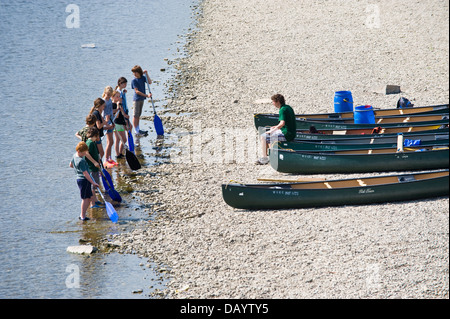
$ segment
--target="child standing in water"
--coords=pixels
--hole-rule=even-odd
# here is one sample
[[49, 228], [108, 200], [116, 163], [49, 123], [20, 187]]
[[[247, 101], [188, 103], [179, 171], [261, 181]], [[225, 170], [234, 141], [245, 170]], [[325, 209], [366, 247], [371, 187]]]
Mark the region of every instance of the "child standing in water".
[[96, 120], [95, 122], [95, 126], [98, 130], [100, 139], [96, 143], [98, 148], [100, 159], [100, 161], [104, 154], [104, 152], [101, 139], [104, 135], [103, 130], [107, 128], [103, 119], [102, 115], [101, 115], [104, 109], [105, 105], [105, 101], [101, 98], [97, 98], [94, 102], [94, 106], [92, 108], [90, 112], [90, 114], [94, 115]]
[[[135, 77], [131, 83], [132, 90], [133, 88], [135, 92], [133, 99], [134, 113], [133, 120], [133, 124], [136, 136], [144, 136], [148, 134], [148, 132], [140, 129], [139, 124], [145, 99], [152, 97], [151, 93], [147, 94], [145, 92], [145, 85], [148, 78], [148, 83], [151, 84], [152, 82], [148, 75], [147, 70], [142, 71], [142, 69], [138, 64], [131, 69]], [[143, 76], [145, 72], [146, 77]]]
[[107, 143], [105, 151], [105, 156], [106, 166], [113, 166], [118, 164], [111, 159], [112, 148], [114, 143], [113, 134], [114, 127], [113, 118], [113, 107], [111, 97], [113, 93], [113, 89], [111, 86], [107, 86], [104, 90], [102, 97], [105, 102], [105, 107], [103, 111], [103, 117], [106, 124], [104, 128], [106, 131], [106, 135]]
[[128, 140], [125, 131], [126, 125], [126, 121], [129, 117], [125, 112], [123, 108], [123, 104], [121, 103], [120, 92], [115, 90], [112, 96], [113, 108], [115, 112], [115, 121], [114, 119], [115, 126], [114, 133], [116, 138], [115, 149], [117, 158], [123, 158], [124, 143]]
[[[126, 95], [127, 91], [126, 88], [127, 84], [127, 80], [125, 77], [121, 77], [118, 79], [118, 83], [115, 89], [116, 90], [120, 92], [120, 97], [122, 101], [122, 106], [123, 110], [128, 117], [125, 117], [126, 122], [125, 129], [126, 130], [128, 134], [124, 134], [128, 137], [127, 138], [126, 142], [128, 143], [129, 150], [134, 153], [134, 140], [131, 131], [133, 127], [130, 121], [129, 111], [127, 103]], [[122, 147], [121, 145], [122, 149], [124, 146], [122, 142], [121, 141]]]
[[95, 198], [92, 192], [91, 185], [95, 185], [93, 186], [98, 187], [100, 186], [93, 180], [89, 174], [88, 164], [84, 157], [88, 152], [88, 145], [84, 142], [79, 142], [76, 147], [76, 152], [73, 156], [71, 162], [70, 160], [69, 166], [75, 170], [77, 181], [78, 186], [80, 191], [81, 203], [81, 211], [79, 219], [83, 221], [90, 220], [86, 216], [86, 212], [88, 208], [90, 203], [95, 203]]
[[[88, 152], [85, 158], [88, 164], [90, 175], [94, 181], [98, 184], [100, 183], [100, 167], [99, 162], [100, 160], [98, 150], [96, 143], [99, 139], [99, 133], [96, 127], [90, 127], [86, 134], [88, 138], [86, 144], [88, 147]], [[94, 200], [91, 204], [91, 208], [97, 208], [104, 204], [102, 202], [98, 201], [95, 190], [97, 189], [92, 184], [92, 191]]]

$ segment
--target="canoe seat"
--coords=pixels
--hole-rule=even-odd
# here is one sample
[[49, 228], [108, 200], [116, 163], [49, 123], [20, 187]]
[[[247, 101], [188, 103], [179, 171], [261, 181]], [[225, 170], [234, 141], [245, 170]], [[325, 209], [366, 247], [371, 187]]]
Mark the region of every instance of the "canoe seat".
[[358, 179], [357, 182], [358, 182], [360, 186], [367, 186], [367, 184], [363, 181], [360, 179]]

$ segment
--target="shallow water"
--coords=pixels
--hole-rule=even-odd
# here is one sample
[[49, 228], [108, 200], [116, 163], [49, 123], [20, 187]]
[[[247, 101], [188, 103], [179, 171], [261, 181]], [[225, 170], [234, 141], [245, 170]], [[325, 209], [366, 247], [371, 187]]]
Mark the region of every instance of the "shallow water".
[[[179, 36], [186, 33], [192, 22], [192, 7], [197, 0], [165, 0], [118, 2], [81, 0], [74, 3], [79, 9], [79, 28], [67, 28], [66, 18], [74, 12], [66, 12], [67, 2], [59, 1], [0, 1], [0, 73], [2, 82], [0, 115], [4, 123], [0, 131], [0, 167], [2, 174], [0, 226], [0, 298], [148, 298], [152, 289], [163, 287], [164, 281], [146, 260], [133, 255], [95, 254], [89, 257], [66, 253], [67, 246], [79, 245], [81, 240], [93, 243], [107, 235], [129, 230], [135, 222], [151, 220], [151, 209], [140, 207], [133, 194], [133, 186], [121, 182], [121, 175], [132, 174], [123, 160], [120, 168], [110, 170], [124, 203], [117, 209], [120, 219], [119, 224], [111, 224], [104, 210], [93, 210], [93, 219], [86, 223], [78, 221], [80, 201], [74, 173], [68, 166], [78, 140], [74, 134], [81, 128], [95, 98], [100, 97], [105, 86], [114, 86], [121, 75], [127, 78], [129, 93], [132, 77], [131, 69], [136, 63], [147, 69], [155, 83], [151, 85], [154, 97], [162, 101], [156, 104], [159, 109], [167, 95], [162, 84], [168, 81], [172, 73], [159, 71], [168, 67], [165, 57], [171, 60], [180, 56], [179, 49], [183, 44], [183, 38]], [[138, 139], [138, 153], [151, 154], [156, 137], [151, 131], [148, 137]], [[74, 268], [79, 272], [79, 287], [71, 288], [67, 281], [72, 278]], [[146, 154], [143, 165], [154, 165], [158, 161]], [[151, 104], [145, 103], [143, 116], [152, 116]], [[83, 44], [95, 43], [96, 48], [81, 48]], [[151, 121], [142, 121], [141, 127], [152, 127]], [[132, 294], [136, 289], [144, 289], [141, 294]], [[132, 101], [132, 94], [128, 93], [128, 102]]]

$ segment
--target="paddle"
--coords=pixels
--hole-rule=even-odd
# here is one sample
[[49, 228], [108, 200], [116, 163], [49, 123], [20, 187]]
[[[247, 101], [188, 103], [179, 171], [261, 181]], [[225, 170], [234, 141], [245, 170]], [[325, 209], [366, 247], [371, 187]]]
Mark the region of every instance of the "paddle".
[[[129, 147], [130, 151], [134, 153], [135, 152], [134, 149], [134, 140], [131, 132], [131, 128], [129, 131], [128, 129], [128, 139]], [[129, 120], [126, 121], [129, 123]]]
[[130, 151], [128, 147], [120, 135], [119, 133], [118, 135], [125, 147], [126, 154], [125, 156], [128, 164], [132, 170], [137, 170], [141, 168], [141, 165], [139, 161], [134, 153]]
[[110, 219], [113, 223], [117, 223], [119, 217], [112, 204], [106, 201], [103, 195], [98, 187], [97, 188], [99, 193], [104, 201], [106, 210], [108, 215]]
[[[114, 208], [112, 204], [106, 201], [99, 187], [97, 187], [97, 189], [103, 200], [105, 204], [105, 206], [108, 216], [113, 223], [117, 223], [117, 222], [119, 218], [117, 213]], [[91, 177], [92, 179], [92, 174]]]
[[[154, 124], [157, 135], [164, 135], [164, 131], [161, 119], [159, 117], [156, 113], [155, 107], [154, 104], [152, 96], [151, 98], [151, 102], [153, 107], [154, 117]], [[149, 93], [151, 94], [148, 77], [146, 75], [146, 81]]]
[[112, 179], [108, 171], [104, 168], [102, 163], [101, 162], [102, 170], [100, 171], [102, 178], [103, 184], [105, 188], [105, 192], [106, 190], [113, 201], [122, 202], [122, 199], [119, 193], [114, 189], [114, 185], [113, 184]]

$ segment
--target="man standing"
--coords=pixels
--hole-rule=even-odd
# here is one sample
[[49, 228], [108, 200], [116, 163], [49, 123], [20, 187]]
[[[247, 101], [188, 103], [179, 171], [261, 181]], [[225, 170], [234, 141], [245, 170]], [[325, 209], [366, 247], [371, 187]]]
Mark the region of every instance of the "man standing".
[[262, 157], [256, 161], [256, 165], [265, 165], [269, 163], [268, 151], [269, 143], [279, 141], [291, 141], [295, 138], [296, 134], [296, 121], [295, 114], [292, 108], [288, 105], [286, 105], [285, 100], [283, 95], [279, 94], [276, 94], [271, 97], [272, 103], [275, 107], [279, 109], [279, 121], [278, 125], [271, 127], [269, 131], [261, 135], [261, 141]]

